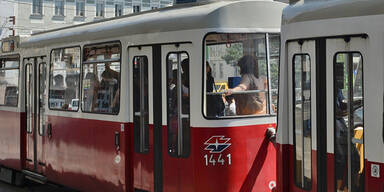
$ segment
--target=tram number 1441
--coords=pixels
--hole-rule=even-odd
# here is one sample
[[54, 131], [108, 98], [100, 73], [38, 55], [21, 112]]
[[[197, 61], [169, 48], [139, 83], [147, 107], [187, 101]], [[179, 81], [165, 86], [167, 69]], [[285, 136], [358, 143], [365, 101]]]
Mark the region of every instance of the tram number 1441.
[[221, 154], [209, 154], [211, 155], [206, 154], [205, 156], [204, 154], [205, 164], [207, 166], [211, 166], [209, 165], [215, 166], [220, 165], [222, 166], [227, 165], [231, 165], [231, 154], [224, 156]]

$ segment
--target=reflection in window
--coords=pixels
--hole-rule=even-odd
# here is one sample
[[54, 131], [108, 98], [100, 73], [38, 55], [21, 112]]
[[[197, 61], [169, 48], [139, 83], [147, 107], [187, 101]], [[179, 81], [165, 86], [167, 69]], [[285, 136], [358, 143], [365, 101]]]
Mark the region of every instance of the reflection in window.
[[78, 110], [78, 106], [73, 106], [72, 103], [79, 100], [79, 87], [80, 65], [80, 47], [72, 47], [74, 48], [54, 49], [51, 54], [50, 82], [49, 95], [49, 108], [54, 109], [76, 111]]
[[146, 56], [141, 56], [139, 57], [134, 57], [133, 62], [133, 94], [133, 100], [134, 122], [134, 137], [135, 151], [142, 153], [149, 151], [149, 128], [148, 126], [149, 122], [148, 85], [148, 60]]
[[18, 102], [18, 96], [19, 74], [19, 58], [1, 58], [0, 61], [0, 105], [11, 106], [17, 106]]
[[[205, 69], [205, 103], [204, 114], [208, 117], [217, 117], [249, 116], [269, 114], [271, 110], [266, 106], [269, 102], [268, 85], [268, 72], [267, 59], [270, 57], [272, 65], [276, 65], [279, 57], [279, 35], [271, 35], [269, 40], [270, 46], [270, 55], [267, 54], [266, 48], [266, 34], [211, 34], [206, 37], [205, 42], [205, 50], [206, 56]], [[274, 66], [271, 70], [273, 74], [274, 87], [277, 87], [277, 76], [276, 72], [278, 67]], [[277, 90], [275, 96], [277, 101]]]
[[312, 162], [311, 155], [312, 151], [311, 146], [311, 127], [312, 123], [311, 118], [311, 66], [310, 59], [309, 55], [294, 55], [293, 72], [293, 90], [295, 90], [293, 95], [294, 99], [294, 135], [294, 164], [295, 182], [298, 187], [305, 189], [310, 189], [312, 180]]
[[168, 54], [167, 61], [167, 102], [168, 146], [168, 151], [171, 156], [186, 157], [189, 155], [190, 151], [190, 98], [189, 94], [190, 92], [189, 63], [189, 59], [188, 54], [183, 52], [173, 53]]
[[104, 44], [88, 46], [84, 47], [83, 76], [83, 89], [82, 93], [83, 101], [82, 110], [86, 112], [117, 114], [120, 108], [120, 43], [110, 43], [108, 44]]

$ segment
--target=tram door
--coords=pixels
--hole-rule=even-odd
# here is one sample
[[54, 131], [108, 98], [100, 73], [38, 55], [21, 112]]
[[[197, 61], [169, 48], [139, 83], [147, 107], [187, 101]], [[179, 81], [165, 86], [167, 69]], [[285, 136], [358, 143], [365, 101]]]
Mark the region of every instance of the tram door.
[[326, 56], [327, 70], [326, 74], [327, 96], [327, 142], [328, 153], [334, 154], [334, 159], [328, 164], [333, 164], [334, 168], [328, 176], [333, 172], [334, 174], [334, 188], [336, 192], [364, 192], [364, 186], [365, 175], [364, 158], [364, 81], [363, 77], [364, 61], [367, 57], [366, 53], [366, 39], [361, 37], [352, 37], [354, 38], [326, 39]]
[[25, 75], [25, 96], [26, 118], [26, 149], [25, 147], [26, 156], [25, 169], [34, 172], [39, 173], [43, 173], [44, 159], [44, 154], [43, 145], [45, 133], [45, 105], [47, 97], [47, 84], [46, 80], [47, 76], [47, 65], [45, 61], [45, 57], [37, 57], [33, 58], [24, 59]]
[[154, 177], [157, 173], [154, 167], [154, 135], [153, 133], [155, 128], [154, 121], [154, 111], [153, 72], [153, 63], [152, 46], [138, 46], [136, 47], [129, 47], [128, 51], [129, 53], [129, 62], [130, 76], [132, 80], [130, 86], [133, 97], [130, 103], [132, 103], [131, 108], [132, 113], [131, 118], [133, 121], [133, 132], [134, 152], [133, 156], [134, 184], [134, 188], [138, 190], [154, 191]]
[[293, 165], [290, 165], [293, 178], [292, 184], [294, 189], [293, 191], [311, 190], [316, 180], [317, 167], [313, 151], [317, 150], [316, 135], [317, 128], [316, 103], [316, 69], [316, 60], [315, 41], [311, 40], [306, 41], [297, 41], [289, 42], [288, 45], [289, 80], [289, 99], [291, 102], [289, 110], [290, 112], [289, 119], [293, 119], [289, 125], [289, 132], [293, 133], [290, 138], [290, 142], [293, 146]]

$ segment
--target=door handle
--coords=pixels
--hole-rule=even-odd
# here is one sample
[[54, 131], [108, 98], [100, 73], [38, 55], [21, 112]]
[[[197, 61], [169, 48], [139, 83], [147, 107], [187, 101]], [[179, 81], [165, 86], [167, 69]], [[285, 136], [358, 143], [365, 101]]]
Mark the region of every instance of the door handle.
[[115, 146], [117, 151], [121, 150], [120, 149], [120, 133], [119, 132], [115, 132]]

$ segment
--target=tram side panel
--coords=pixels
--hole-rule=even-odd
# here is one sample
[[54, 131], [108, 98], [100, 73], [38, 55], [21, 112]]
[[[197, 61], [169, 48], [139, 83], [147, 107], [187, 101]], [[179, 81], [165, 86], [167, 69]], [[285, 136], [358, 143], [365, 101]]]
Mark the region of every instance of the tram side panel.
[[21, 170], [21, 159], [20, 161], [21, 153], [21, 147], [20, 145], [22, 141], [21, 139], [22, 132], [21, 132], [24, 127], [22, 121], [24, 118], [24, 113], [15, 112], [3, 110], [0, 110], [0, 122], [2, 122], [0, 128], [1, 132], [0, 137], [0, 165], [4, 166], [18, 170]]
[[[48, 116], [48, 122], [52, 127], [52, 136], [45, 145], [46, 153], [45, 159], [47, 163], [45, 169], [46, 177], [51, 181], [84, 191], [127, 191], [126, 181], [129, 182], [127, 172], [128, 167], [126, 157], [129, 147], [131, 147], [126, 138], [129, 137], [128, 128], [128, 124], [103, 120], [94, 120], [54, 116]], [[120, 145], [118, 149], [115, 145], [115, 135], [117, 132], [120, 136]]]

